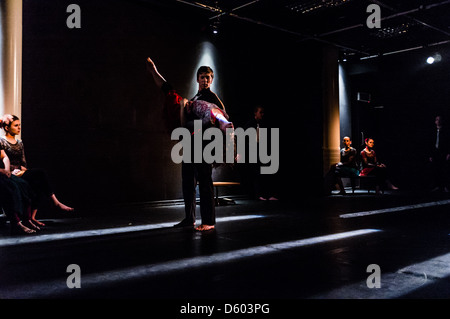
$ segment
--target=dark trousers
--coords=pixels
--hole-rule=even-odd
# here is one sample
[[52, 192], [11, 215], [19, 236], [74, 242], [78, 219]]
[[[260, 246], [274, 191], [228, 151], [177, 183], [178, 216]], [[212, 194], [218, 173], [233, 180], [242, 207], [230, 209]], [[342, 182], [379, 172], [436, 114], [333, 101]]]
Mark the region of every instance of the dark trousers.
[[9, 178], [0, 173], [0, 208], [4, 208], [3, 209], [10, 222], [15, 224], [21, 221], [21, 217], [27, 220], [31, 218], [31, 209], [30, 205], [31, 201], [31, 191], [26, 187], [28, 187], [26, 182], [21, 180], [19, 177], [12, 176]]
[[190, 222], [195, 222], [196, 200], [196, 187], [198, 181], [200, 197], [200, 212], [202, 220], [202, 224], [211, 225], [215, 225], [215, 210], [214, 191], [212, 177], [212, 165], [205, 163], [186, 163], [182, 162], [182, 186], [185, 208], [186, 220]]
[[377, 185], [383, 188], [384, 187], [387, 180], [387, 171], [386, 167], [379, 167], [377, 166], [373, 168], [373, 170], [367, 175], [370, 176], [375, 176], [376, 182]]
[[26, 170], [22, 177], [26, 181], [27, 181], [32, 189], [36, 195], [36, 200], [32, 203], [33, 209], [38, 207], [42, 202], [43, 199], [48, 199], [54, 193], [48, 177], [45, 171], [41, 169], [37, 168], [32, 168]]
[[264, 165], [260, 163], [245, 163], [243, 164], [239, 164], [238, 168], [240, 173], [241, 178], [241, 182], [243, 186], [248, 194], [250, 198], [255, 199], [262, 197], [266, 198], [279, 196], [277, 188], [278, 186], [277, 174], [261, 174], [261, 167]]
[[432, 162], [429, 163], [428, 167], [428, 171], [430, 182], [429, 180], [430, 187], [437, 187], [441, 188], [448, 187], [449, 183], [449, 164], [445, 157], [446, 156], [435, 156]]

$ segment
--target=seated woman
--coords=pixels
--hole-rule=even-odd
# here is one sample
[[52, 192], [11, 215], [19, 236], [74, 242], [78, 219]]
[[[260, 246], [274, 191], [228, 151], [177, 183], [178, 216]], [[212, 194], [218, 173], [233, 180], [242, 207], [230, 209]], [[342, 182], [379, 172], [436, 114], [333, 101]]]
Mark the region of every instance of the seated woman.
[[27, 184], [18, 182], [19, 178], [11, 175], [9, 158], [7, 156], [0, 143], [0, 159], [3, 164], [3, 168], [0, 168], [0, 210], [2, 207], [11, 225], [11, 233], [16, 233], [31, 234], [36, 232], [40, 228], [31, 222], [31, 197], [29, 188], [22, 188]]
[[362, 165], [362, 169], [359, 176], [376, 176], [376, 192], [378, 195], [380, 191], [380, 187], [384, 187], [385, 183], [390, 189], [397, 190], [398, 188], [393, 185], [387, 178], [387, 169], [385, 164], [379, 163], [377, 159], [376, 154], [373, 148], [374, 146], [374, 140], [371, 138], [367, 138], [365, 141], [366, 147], [361, 151]]
[[[2, 120], [2, 126], [6, 134], [5, 137], [0, 138], [0, 143], [2, 143], [4, 149], [11, 162], [11, 171], [13, 175], [20, 177], [27, 181], [38, 198], [44, 197], [50, 199], [54, 206], [60, 210], [67, 212], [73, 211], [74, 209], [61, 203], [57, 198], [55, 194], [45, 171], [41, 169], [32, 168], [28, 169], [24, 151], [24, 146], [22, 140], [16, 140], [16, 135], [20, 134], [20, 120], [16, 115], [5, 114]], [[36, 219], [36, 215], [38, 207], [38, 201], [33, 201], [32, 214], [32, 221], [36, 223], [40, 226], [45, 226], [44, 224]]]

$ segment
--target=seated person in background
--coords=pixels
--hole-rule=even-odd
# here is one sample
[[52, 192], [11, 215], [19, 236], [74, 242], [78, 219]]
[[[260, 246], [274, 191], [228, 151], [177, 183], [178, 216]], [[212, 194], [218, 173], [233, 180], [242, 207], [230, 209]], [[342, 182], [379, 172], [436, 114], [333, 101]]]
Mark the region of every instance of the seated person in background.
[[[340, 162], [336, 164], [331, 165], [330, 169], [325, 178], [326, 185], [327, 189], [327, 193], [330, 194], [332, 188], [337, 184], [340, 189], [340, 194], [346, 194], [345, 189], [342, 182], [342, 177], [346, 177], [351, 178], [359, 176], [359, 172], [356, 160], [357, 150], [351, 146], [352, 143], [350, 137], [346, 136], [343, 139], [344, 147], [340, 151]], [[353, 186], [353, 179], [352, 184]]]
[[[359, 173], [357, 162], [356, 160], [357, 156], [357, 150], [351, 146], [352, 143], [350, 137], [346, 136], [343, 139], [344, 146], [340, 152], [340, 162], [336, 166], [336, 174], [338, 179], [338, 183], [341, 189], [341, 193], [346, 193], [343, 187], [342, 182], [339, 178], [346, 177], [351, 178], [358, 177], [360, 172]], [[352, 181], [353, 184], [353, 178]]]
[[[41, 169], [32, 168], [28, 169], [25, 157], [23, 141], [19, 140], [16, 140], [16, 135], [20, 134], [20, 121], [18, 117], [14, 115], [6, 114], [2, 119], [2, 126], [6, 134], [5, 137], [0, 138], [0, 140], [6, 153], [10, 160], [11, 166], [11, 171], [14, 175], [22, 178], [28, 182], [33, 192], [39, 197], [43, 197], [49, 199], [55, 207], [64, 212], [72, 212], [74, 209], [61, 203], [56, 196], [45, 171]], [[32, 221], [40, 226], [45, 226], [44, 224], [36, 219], [37, 207], [38, 202], [34, 200], [32, 210]]]
[[[0, 169], [0, 209], [3, 209], [11, 225], [11, 233], [31, 234], [36, 232], [39, 228], [31, 222], [31, 210], [30, 206], [31, 202], [30, 195], [26, 190], [21, 188], [21, 183], [17, 183], [18, 178], [11, 174], [10, 169], [10, 164], [9, 160], [0, 143], [0, 159], [2, 162]], [[21, 215], [25, 221], [23, 223], [21, 217]]]
[[374, 140], [371, 138], [367, 138], [365, 141], [366, 147], [361, 151], [362, 165], [362, 169], [359, 176], [376, 176], [376, 194], [379, 194], [380, 191], [380, 187], [384, 187], [385, 184], [391, 189], [396, 190], [399, 189], [393, 185], [387, 178], [387, 169], [385, 164], [379, 163], [377, 159], [376, 154], [373, 148], [374, 146]]

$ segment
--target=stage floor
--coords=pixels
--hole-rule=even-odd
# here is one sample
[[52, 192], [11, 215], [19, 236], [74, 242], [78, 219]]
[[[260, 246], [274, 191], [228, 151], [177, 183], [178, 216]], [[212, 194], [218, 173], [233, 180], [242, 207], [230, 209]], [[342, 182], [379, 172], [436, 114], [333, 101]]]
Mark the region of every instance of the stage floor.
[[[159, 204], [149, 203], [79, 211], [73, 214], [62, 214], [43, 220], [47, 225], [42, 231], [30, 236], [10, 236], [8, 223], [0, 227], [0, 299], [133, 299], [193, 301], [198, 300], [242, 300], [355, 299], [450, 298], [450, 216], [449, 212], [450, 202], [448, 194], [425, 194], [395, 191], [380, 196], [359, 192], [353, 195], [293, 200], [261, 201], [236, 198], [236, 204], [216, 207], [217, 222], [215, 230], [200, 233], [192, 228], [173, 228], [183, 217], [184, 206], [178, 202]], [[69, 265], [74, 265], [80, 271], [68, 270]]]

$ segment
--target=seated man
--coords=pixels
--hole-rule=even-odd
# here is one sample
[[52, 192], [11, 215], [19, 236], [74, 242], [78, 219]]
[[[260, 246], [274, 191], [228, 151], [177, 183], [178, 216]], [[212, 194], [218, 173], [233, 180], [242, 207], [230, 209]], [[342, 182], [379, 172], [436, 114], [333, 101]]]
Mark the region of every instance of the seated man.
[[343, 139], [344, 147], [340, 151], [340, 162], [336, 164], [331, 166], [329, 171], [325, 178], [326, 182], [327, 192], [330, 193], [330, 188], [337, 184], [338, 184], [340, 189], [340, 194], [346, 194], [342, 181], [342, 177], [354, 178], [359, 176], [359, 172], [356, 159], [357, 153], [356, 149], [351, 146], [352, 143], [350, 137], [346, 136]]

